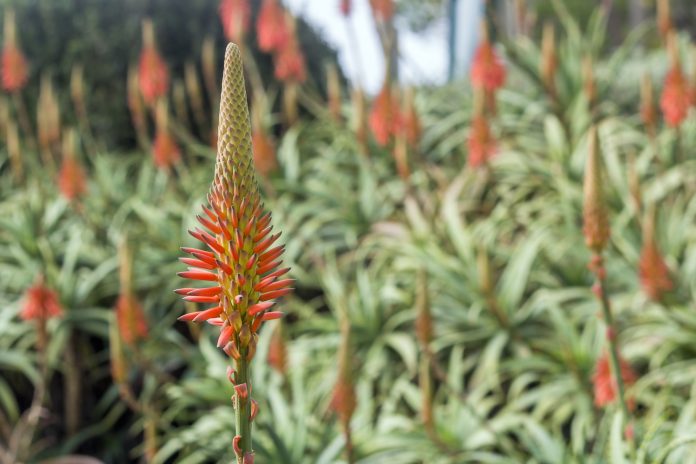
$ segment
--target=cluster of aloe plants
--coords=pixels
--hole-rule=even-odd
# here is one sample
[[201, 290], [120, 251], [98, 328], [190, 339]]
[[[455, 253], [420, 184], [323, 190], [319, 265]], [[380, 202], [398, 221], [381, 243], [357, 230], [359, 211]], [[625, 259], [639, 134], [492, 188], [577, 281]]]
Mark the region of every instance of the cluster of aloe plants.
[[[583, 28], [555, 1], [558, 22], [532, 37], [521, 35], [495, 45], [486, 38], [477, 52], [470, 79], [435, 88], [402, 89], [388, 65], [383, 87], [370, 104], [360, 88], [345, 89], [335, 69], [328, 68], [325, 90], [308, 81], [301, 41], [280, 1], [265, 0], [258, 18], [252, 18], [247, 1], [224, 0], [219, 8], [225, 35], [240, 46], [228, 68], [239, 74], [223, 91], [213, 41], [207, 41], [201, 53], [202, 73], [191, 63], [174, 86], [155, 39], [157, 18], [143, 25], [143, 53], [129, 75], [129, 104], [139, 150], [106, 150], [91, 129], [82, 69], [75, 68], [70, 89], [58, 89], [44, 76], [36, 121], [31, 120], [21, 90], [36, 74], [21, 53], [11, 14], [6, 14], [2, 82], [10, 97], [3, 100], [1, 115], [0, 192], [0, 462], [75, 461], [90, 456], [104, 462], [421, 463], [600, 463], [693, 462], [696, 451], [696, 157], [695, 81], [687, 73], [694, 45], [671, 27], [668, 2], [661, 1], [658, 22], [633, 31], [617, 49], [606, 46], [606, 21], [601, 8]], [[372, 0], [375, 21], [387, 57], [397, 50], [393, 1]], [[275, 60], [275, 76], [260, 75], [247, 45], [252, 40]], [[205, 290], [184, 282], [176, 274], [212, 283]], [[351, 2], [341, 1], [336, 6], [350, 22]], [[76, 128], [62, 128], [63, 114], [74, 116]], [[182, 270], [180, 246], [190, 255], [182, 261], [195, 269]], [[240, 55], [248, 85], [240, 88]], [[644, 46], [653, 35], [662, 39], [652, 50]], [[245, 91], [250, 95], [251, 119], [242, 101]], [[252, 153], [259, 186], [250, 171]], [[203, 327], [179, 319], [211, 322]]]

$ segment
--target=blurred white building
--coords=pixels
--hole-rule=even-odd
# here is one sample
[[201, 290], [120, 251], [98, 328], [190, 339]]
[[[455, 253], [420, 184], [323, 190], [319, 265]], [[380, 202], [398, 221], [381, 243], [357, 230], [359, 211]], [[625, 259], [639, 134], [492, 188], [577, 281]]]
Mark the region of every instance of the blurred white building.
[[[481, 14], [483, 10], [483, 0], [451, 0], [442, 18], [424, 31], [416, 34], [398, 24], [400, 55], [399, 71], [402, 82], [418, 84], [438, 84], [447, 81], [451, 67], [456, 76], [466, 72], [478, 35]], [[349, 26], [339, 11], [340, 0], [285, 0], [286, 6], [295, 14], [301, 16], [321, 33], [327, 42], [333, 45], [339, 52], [339, 60], [348, 78], [364, 87], [369, 93], [376, 93], [381, 86], [384, 73], [384, 61], [378, 36], [375, 29], [368, 0], [353, 0], [353, 11]]]

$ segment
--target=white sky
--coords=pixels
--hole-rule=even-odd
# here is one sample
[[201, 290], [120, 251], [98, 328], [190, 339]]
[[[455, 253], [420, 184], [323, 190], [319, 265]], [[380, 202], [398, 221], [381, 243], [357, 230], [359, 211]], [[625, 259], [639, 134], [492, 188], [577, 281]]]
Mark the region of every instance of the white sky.
[[[333, 45], [339, 52], [339, 61], [347, 77], [353, 81], [361, 74], [364, 88], [371, 93], [376, 93], [381, 86], [384, 72], [384, 61], [379, 40], [372, 18], [368, 0], [353, 0], [353, 12], [351, 18], [354, 35], [357, 39], [360, 59], [356, 64], [356, 51], [351, 47], [347, 25], [339, 9], [340, 0], [284, 0], [285, 5], [295, 14], [301, 16], [317, 30], [329, 44]], [[406, 83], [443, 83], [447, 76], [447, 28], [444, 21], [440, 21], [423, 32], [416, 35], [403, 27], [399, 28], [400, 51], [402, 56], [400, 64], [400, 77]]]

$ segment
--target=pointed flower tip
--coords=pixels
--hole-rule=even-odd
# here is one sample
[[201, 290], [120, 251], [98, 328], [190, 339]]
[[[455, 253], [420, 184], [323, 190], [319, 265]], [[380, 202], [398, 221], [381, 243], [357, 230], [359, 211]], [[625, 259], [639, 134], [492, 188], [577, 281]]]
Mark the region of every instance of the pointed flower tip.
[[601, 252], [608, 242], [610, 231], [603, 189], [601, 159], [598, 144], [596, 127], [592, 126], [589, 136], [589, 146], [586, 164], [584, 183], [583, 232], [587, 247], [597, 253]]

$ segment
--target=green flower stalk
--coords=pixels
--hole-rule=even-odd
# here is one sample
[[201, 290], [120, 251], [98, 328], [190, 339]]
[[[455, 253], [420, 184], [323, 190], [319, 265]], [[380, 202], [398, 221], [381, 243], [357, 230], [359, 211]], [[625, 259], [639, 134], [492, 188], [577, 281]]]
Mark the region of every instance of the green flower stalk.
[[596, 126], [592, 126], [589, 133], [589, 147], [586, 164], [584, 182], [583, 229], [586, 245], [593, 252], [589, 268], [597, 276], [593, 289], [601, 303], [602, 313], [606, 327], [606, 338], [609, 349], [609, 357], [613, 382], [616, 387], [617, 396], [627, 424], [627, 431], [632, 430], [629, 405], [626, 398], [624, 377], [620, 359], [616, 328], [610, 303], [606, 290], [606, 271], [602, 254], [609, 240], [610, 232], [608, 213], [603, 187], [603, 176], [600, 149], [599, 151]]
[[251, 398], [250, 366], [256, 351], [259, 328], [264, 321], [281, 318], [282, 312], [270, 311], [276, 299], [290, 292], [293, 280], [282, 278], [290, 268], [280, 268], [284, 246], [272, 246], [281, 234], [271, 234], [271, 213], [264, 213], [254, 169], [252, 149], [251, 129], [240, 49], [235, 44], [229, 44], [226, 51], [220, 109], [217, 158], [213, 183], [208, 196], [209, 207], [203, 206], [204, 214], [197, 217], [206, 230], [196, 229], [190, 230], [190, 234], [204, 244], [208, 250], [181, 248], [192, 257], [180, 258], [190, 269], [178, 274], [182, 277], [211, 283], [211, 287], [197, 288], [184, 288], [176, 290], [186, 301], [211, 304], [209, 308], [184, 315], [179, 320], [198, 322], [205, 321], [221, 328], [217, 344], [234, 360], [235, 368], [228, 368], [228, 378], [235, 388], [236, 434], [233, 444], [238, 464], [251, 464], [254, 459], [251, 437], [252, 422], [259, 408]]

